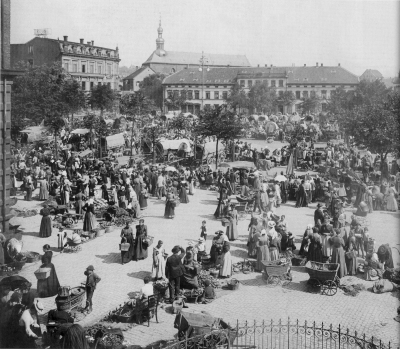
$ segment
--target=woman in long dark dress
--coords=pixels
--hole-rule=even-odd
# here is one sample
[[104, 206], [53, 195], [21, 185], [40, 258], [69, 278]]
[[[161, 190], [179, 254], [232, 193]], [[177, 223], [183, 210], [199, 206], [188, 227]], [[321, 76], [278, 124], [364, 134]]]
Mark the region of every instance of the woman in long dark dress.
[[347, 271], [345, 258], [344, 247], [345, 246], [343, 238], [340, 237], [340, 231], [341, 230], [337, 229], [335, 231], [336, 235], [334, 237], [330, 238], [332, 243], [332, 250], [331, 263], [335, 263], [339, 264], [338, 277], [341, 278], [347, 275]]
[[50, 210], [47, 205], [44, 205], [43, 209], [40, 210], [40, 214], [43, 216], [41, 220], [41, 225], [40, 227], [39, 236], [43, 238], [48, 237], [50, 237], [52, 233], [52, 227], [50, 214]]
[[307, 197], [306, 192], [304, 188], [304, 180], [302, 180], [300, 184], [296, 193], [296, 208], [302, 207], [306, 207], [307, 205]]
[[353, 236], [348, 240], [347, 251], [345, 255], [346, 263], [347, 270], [349, 275], [356, 275], [357, 273], [357, 253], [356, 238]]
[[187, 194], [187, 185], [186, 181], [181, 181], [180, 187], [179, 190], [179, 194], [180, 202], [183, 203], [189, 203], [189, 198]]
[[228, 189], [220, 187], [220, 194], [217, 208], [214, 214], [215, 218], [220, 218], [223, 216], [224, 202], [227, 197], [227, 190]]
[[128, 243], [130, 244], [129, 249], [128, 251], [121, 251], [121, 256], [122, 264], [128, 263], [134, 258], [135, 250], [135, 241], [132, 228], [129, 225], [129, 223], [126, 223], [126, 226], [122, 229], [121, 234], [121, 243]]
[[91, 197], [88, 202], [84, 205], [83, 209], [85, 212], [84, 220], [83, 225], [83, 231], [87, 232], [91, 232], [97, 226], [97, 222], [94, 215], [94, 207], [93, 200]]
[[189, 252], [188, 251], [183, 261], [184, 270], [183, 274], [180, 279], [181, 287], [187, 289], [196, 289], [199, 287], [197, 274], [198, 276], [198, 269], [196, 264], [194, 263], [193, 254]]
[[319, 234], [319, 230], [316, 226], [313, 229], [313, 234], [309, 237], [307, 238], [311, 241], [310, 242], [307, 255], [307, 260], [312, 261], [318, 262], [322, 262], [322, 256], [323, 258], [322, 251], [322, 247], [321, 238]]
[[148, 192], [146, 188], [146, 184], [144, 183], [142, 184], [141, 185], [141, 191], [139, 197], [139, 203], [141, 210], [142, 210], [146, 209], [148, 205], [147, 200], [148, 196]]
[[176, 203], [175, 200], [175, 196], [169, 189], [166, 196], [166, 200], [164, 216], [166, 218], [174, 218], [175, 214], [175, 207]]
[[109, 197], [107, 185], [107, 182], [103, 183], [101, 187], [102, 193], [102, 198], [108, 202], [109, 201]]
[[[45, 298], [55, 296], [58, 292], [59, 286], [60, 288], [60, 283], [59, 283], [54, 265], [51, 262], [52, 257], [51, 256], [52, 254], [46, 252], [42, 257], [42, 264], [39, 268], [51, 268], [50, 275], [47, 279], [38, 280], [37, 285], [37, 291], [40, 298]], [[47, 251], [50, 252], [52, 251]]]
[[139, 221], [139, 225], [136, 226], [136, 230], [135, 249], [135, 254], [134, 258], [136, 261], [142, 259], [146, 259], [148, 255], [148, 244], [144, 241], [147, 237], [147, 227], [148, 226], [144, 225], [144, 221], [145, 220], [141, 219]]
[[75, 196], [75, 208], [76, 214], [82, 214], [83, 201], [85, 198], [82, 192], [81, 193], [81, 189], [78, 189], [78, 193]]

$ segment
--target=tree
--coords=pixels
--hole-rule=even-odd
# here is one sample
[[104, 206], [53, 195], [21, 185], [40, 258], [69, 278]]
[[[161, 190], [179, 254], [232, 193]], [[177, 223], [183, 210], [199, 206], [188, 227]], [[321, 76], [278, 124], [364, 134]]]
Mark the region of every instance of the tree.
[[292, 106], [294, 102], [296, 99], [294, 93], [291, 91], [284, 91], [277, 99], [277, 103], [287, 107]]
[[151, 124], [147, 125], [143, 128], [143, 136], [150, 140], [152, 146], [153, 164], [156, 163], [156, 147], [162, 133], [163, 129], [161, 123], [157, 121], [153, 121]]
[[183, 89], [185, 90], [181, 90], [181, 93], [175, 92], [170, 94], [165, 100], [165, 104], [168, 108], [168, 110], [180, 110], [182, 106], [186, 104], [187, 96], [187, 89]]
[[59, 62], [52, 65], [32, 66], [23, 65], [18, 68], [24, 70], [24, 74], [15, 78], [13, 86], [12, 101], [13, 109], [13, 113], [11, 129], [14, 134], [19, 132], [25, 124], [25, 120], [32, 120], [33, 123], [40, 124], [44, 119], [53, 118], [57, 118], [68, 115], [70, 108], [64, 94], [64, 88], [70, 80], [65, 73]]
[[90, 93], [89, 99], [89, 103], [93, 109], [100, 109], [100, 115], [103, 116], [104, 110], [112, 110], [114, 105], [114, 101], [116, 100], [116, 95], [109, 85], [98, 85], [93, 88]]
[[58, 115], [54, 117], [47, 117], [45, 120], [44, 124], [53, 135], [54, 136], [55, 146], [55, 155], [57, 161], [58, 159], [58, 143], [57, 136], [59, 136], [62, 129], [65, 125], [65, 122], [62, 116]]
[[376, 102], [373, 104], [366, 104], [356, 107], [352, 110], [347, 110], [342, 120], [342, 125], [346, 133], [353, 136], [355, 145], [361, 145], [367, 147], [371, 152], [379, 154], [382, 160], [386, 160], [388, 153], [398, 153], [400, 142], [400, 134], [399, 130], [400, 126], [399, 113], [400, 97], [399, 93], [394, 93], [387, 96], [384, 101]]
[[83, 124], [85, 128], [89, 129], [90, 141], [90, 148], [94, 147], [93, 146], [93, 131], [96, 127], [98, 122], [98, 116], [92, 112], [88, 112], [83, 118]]
[[275, 109], [277, 97], [275, 88], [269, 87], [265, 84], [257, 84], [252, 87], [248, 93], [249, 106], [253, 113], [254, 109], [267, 114], [271, 114]]
[[86, 98], [85, 94], [81, 88], [80, 84], [75, 80], [66, 80], [63, 91], [62, 96], [63, 100], [66, 105], [68, 110], [68, 114], [71, 114], [71, 124], [73, 124], [73, 119], [74, 113], [78, 112], [78, 111], [86, 106]]
[[247, 108], [249, 103], [246, 93], [239, 83], [236, 82], [231, 88], [227, 97], [225, 101], [230, 108], [232, 108], [236, 112], [237, 109], [239, 109], [238, 111], [240, 114], [240, 108]]
[[189, 121], [184, 115], [180, 114], [179, 115], [173, 118], [172, 119], [169, 123], [169, 127], [172, 129], [177, 131], [178, 136], [181, 136], [181, 132], [184, 131], [189, 130], [191, 127], [191, 125]]
[[239, 137], [243, 129], [243, 125], [241, 119], [231, 112], [227, 110], [221, 106], [209, 111], [205, 111], [196, 127], [195, 132], [204, 136], [204, 137], [211, 136], [215, 136], [217, 140], [216, 145], [216, 169], [218, 166], [218, 146], [220, 140], [232, 140]]
[[153, 101], [153, 104], [161, 110], [163, 106], [163, 92], [162, 81], [165, 79], [165, 75], [158, 73], [146, 76], [140, 84], [140, 90], [148, 99]]
[[301, 102], [300, 107], [302, 110], [302, 114], [307, 114], [311, 113], [318, 112], [320, 111], [321, 103], [321, 99], [319, 95], [313, 91], [312, 92], [310, 96], [311, 97], [306, 97], [302, 98], [302, 104]]

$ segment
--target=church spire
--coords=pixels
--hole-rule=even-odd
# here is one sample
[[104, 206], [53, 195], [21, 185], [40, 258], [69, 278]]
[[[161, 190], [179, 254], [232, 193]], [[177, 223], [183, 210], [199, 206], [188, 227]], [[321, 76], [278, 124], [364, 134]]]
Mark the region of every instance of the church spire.
[[166, 52], [164, 50], [164, 40], [162, 37], [163, 29], [161, 26], [161, 17], [159, 21], [159, 26], [157, 30], [158, 32], [158, 37], [156, 40], [156, 49], [155, 53], [159, 56], [165, 56]]

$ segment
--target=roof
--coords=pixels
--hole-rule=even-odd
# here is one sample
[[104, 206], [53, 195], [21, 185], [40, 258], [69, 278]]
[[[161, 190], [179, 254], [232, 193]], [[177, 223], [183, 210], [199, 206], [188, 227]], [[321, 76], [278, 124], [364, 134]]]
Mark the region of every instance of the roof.
[[[184, 64], [199, 65], [202, 53], [185, 52], [167, 51], [164, 56], [160, 56], [156, 54], [155, 50], [151, 55], [143, 64], [157, 63], [170, 64]], [[250, 63], [245, 55], [237, 55], [215, 54], [203, 54], [208, 60], [208, 66], [221, 66], [244, 67], [249, 67]]]
[[179, 71], [167, 77], [163, 80], [163, 84], [186, 84], [201, 85], [203, 80], [203, 74], [204, 76], [204, 84], [218, 84], [222, 85], [227, 84], [233, 84], [236, 78], [238, 73], [242, 68], [210, 68], [208, 72], [206, 68], [202, 73], [198, 68], [187, 68]]
[[138, 69], [129, 75], [122, 79], [125, 80], [131, 80], [133, 79], [143, 72], [147, 69], [149, 69], [155, 73], [151, 68], [145, 66], [144, 68], [142, 65], [142, 67]]
[[342, 85], [351, 84], [358, 84], [359, 80], [357, 76], [351, 73], [347, 70], [339, 66], [331, 66], [333, 67], [325, 66], [313, 66], [311, 67], [286, 67], [288, 77], [287, 84], [299, 84], [303, 85], [316, 84], [344, 84]]
[[367, 69], [360, 77], [360, 79], [369, 79], [373, 78], [375, 79], [379, 79], [383, 78], [383, 76], [378, 70], [374, 69]]

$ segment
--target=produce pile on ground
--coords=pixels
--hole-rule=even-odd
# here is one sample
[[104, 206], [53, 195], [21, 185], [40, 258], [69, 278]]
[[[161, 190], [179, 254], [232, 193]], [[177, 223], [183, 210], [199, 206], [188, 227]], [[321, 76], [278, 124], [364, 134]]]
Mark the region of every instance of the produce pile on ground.
[[86, 336], [88, 337], [88, 341], [93, 343], [101, 334], [102, 336], [98, 343], [104, 347], [109, 348], [116, 348], [122, 345], [124, 341], [124, 338], [122, 334], [114, 333], [107, 333], [109, 332], [108, 328], [101, 324], [96, 324], [86, 329]]
[[204, 288], [205, 286], [204, 284], [205, 280], [209, 280], [212, 287], [216, 288], [220, 288], [221, 286], [220, 280], [216, 278], [211, 275], [210, 275], [209, 271], [203, 270], [201, 270], [198, 276], [198, 279], [199, 287]]
[[233, 271], [237, 273], [240, 272], [246, 273], [246, 274], [254, 271], [255, 269], [256, 263], [255, 261], [245, 260], [244, 261], [238, 262], [233, 264]]

